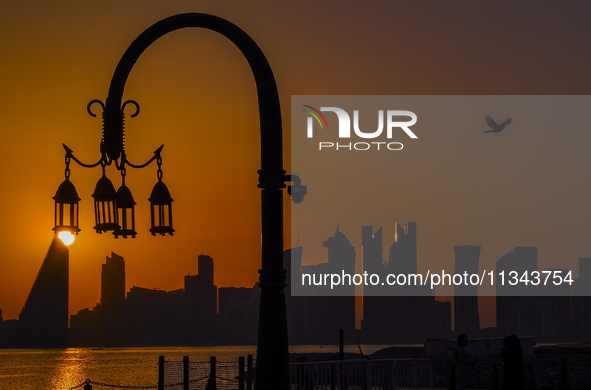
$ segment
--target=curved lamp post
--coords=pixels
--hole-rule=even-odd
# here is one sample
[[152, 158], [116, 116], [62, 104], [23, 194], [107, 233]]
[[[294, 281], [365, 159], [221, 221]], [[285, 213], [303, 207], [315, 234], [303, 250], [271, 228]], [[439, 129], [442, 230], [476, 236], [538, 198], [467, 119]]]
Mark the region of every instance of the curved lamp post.
[[[162, 180], [160, 147], [149, 161], [140, 165], [131, 164], [127, 159], [124, 147], [124, 107], [130, 103], [137, 107], [133, 117], [139, 113], [139, 105], [133, 101], [122, 102], [122, 96], [128, 75], [139, 57], [149, 45], [167, 33], [187, 27], [200, 27], [215, 31], [230, 39], [246, 57], [255, 78], [259, 106], [261, 141], [261, 166], [258, 186], [261, 190], [262, 228], [262, 264], [259, 284], [261, 288], [257, 353], [257, 369], [255, 390], [285, 390], [290, 387], [286, 311], [284, 289], [286, 285], [286, 272], [283, 266], [283, 189], [291, 178], [283, 169], [281, 111], [276, 83], [270, 66], [263, 53], [254, 41], [237, 26], [221, 18], [207, 14], [187, 13], [166, 18], [151, 26], [133, 41], [116, 67], [105, 104], [98, 100], [91, 101], [87, 108], [92, 117], [91, 107], [95, 102], [103, 106], [103, 137], [101, 141], [101, 159], [96, 164], [84, 164], [74, 156], [72, 150], [66, 146], [66, 179], [56, 194], [56, 231], [63, 230], [78, 233], [78, 197], [74, 187], [69, 180], [69, 164], [71, 159], [84, 167], [102, 166], [103, 175], [97, 184], [94, 194], [96, 229], [99, 233], [112, 230], [115, 236], [135, 237], [134, 208], [135, 202], [130, 190], [125, 186], [126, 167], [143, 168], [156, 159], [158, 166], [158, 179], [150, 198], [152, 209], [152, 234], [172, 234], [171, 196]], [[114, 163], [122, 175], [122, 184], [117, 192], [105, 174], [105, 167]], [[294, 192], [300, 202], [307, 190], [294, 176]], [[65, 207], [69, 210], [67, 215], [62, 211]]]

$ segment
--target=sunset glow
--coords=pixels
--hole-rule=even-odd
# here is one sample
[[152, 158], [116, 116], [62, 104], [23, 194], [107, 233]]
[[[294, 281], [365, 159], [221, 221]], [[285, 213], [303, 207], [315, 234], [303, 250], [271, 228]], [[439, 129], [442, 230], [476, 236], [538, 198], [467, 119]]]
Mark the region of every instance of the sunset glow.
[[[591, 67], [587, 4], [531, 7], [526, 1], [508, 4], [462, 2], [462, 7], [445, 2], [377, 2], [369, 8], [358, 2], [250, 3], [182, 2], [109, 2], [99, 5], [83, 2], [6, 2], [0, 25], [2, 100], [0, 171], [5, 185], [0, 191], [4, 259], [0, 263], [0, 306], [4, 320], [17, 319], [54, 234], [54, 193], [64, 178], [64, 142], [75, 151], [77, 157], [88, 164], [98, 161], [102, 126], [99, 106], [93, 107], [98, 117], [90, 117], [85, 108], [92, 99], [105, 99], [117, 63], [131, 42], [149, 26], [166, 17], [183, 12], [202, 12], [218, 15], [238, 25], [254, 39], [270, 61], [279, 89], [283, 122], [284, 168], [291, 175], [290, 127], [291, 95], [587, 95], [591, 84], [586, 72]], [[151, 236], [149, 196], [157, 179], [156, 167], [127, 171], [126, 182], [135, 197], [137, 238], [120, 239], [94, 232], [93, 191], [102, 172], [72, 163], [70, 177], [79, 194], [80, 233], [70, 260], [70, 315], [100, 302], [100, 275], [96, 273], [112, 250], [126, 259], [126, 289], [136, 286], [172, 290], [182, 288], [184, 275], [197, 273], [197, 255], [206, 254], [214, 258], [216, 286], [252, 287], [258, 280], [260, 265], [261, 190], [257, 188], [261, 157], [257, 93], [252, 73], [241, 52], [221, 35], [199, 29], [186, 29], [162, 38], [141, 56], [130, 75], [123, 98], [137, 100], [142, 112], [132, 119], [133, 107], [127, 107], [125, 122], [125, 147], [130, 161], [143, 164], [162, 143], [164, 179], [174, 199], [174, 237]], [[591, 194], [586, 151], [588, 132], [580, 132], [563, 113], [563, 121], [548, 123], [544, 112], [527, 126], [521, 116], [495, 138], [483, 138], [482, 128], [456, 126], [418, 134], [419, 140], [397, 153], [390, 165], [375, 165], [376, 171], [392, 168], [381, 180], [396, 187], [388, 197], [388, 214], [379, 201], [365, 206], [384, 215], [384, 237], [394, 237], [394, 224], [416, 221], [419, 226], [419, 263], [453, 264], [453, 245], [482, 245], [482, 263], [495, 261], [517, 245], [540, 247], [540, 268], [547, 269], [558, 259], [564, 259], [565, 267], [576, 269], [578, 257], [591, 257], [587, 200]], [[353, 240], [361, 240], [361, 225], [331, 219], [323, 227], [325, 239], [333, 235], [337, 224]], [[304, 266], [328, 261], [322, 242], [304, 242]], [[284, 191], [284, 249], [289, 248], [291, 236], [290, 199]], [[361, 128], [376, 126], [374, 111], [355, 106], [363, 114]], [[321, 194], [302, 176], [309, 194], [299, 207], [306, 208]], [[484, 123], [484, 115], [511, 117], [512, 113], [488, 111], [477, 114], [471, 123]], [[104, 170], [117, 189], [121, 183], [120, 174], [113, 165]], [[495, 326], [493, 302], [483, 314], [483, 326]], [[358, 167], [353, 160], [341, 170]], [[378, 109], [409, 109], [395, 105]], [[342, 203], [343, 211], [358, 208]], [[384, 239], [385, 249], [393, 243]], [[452, 143], [456, 149], [441, 147]]]
[[74, 241], [75, 240], [75, 236], [71, 233], [68, 231], [63, 231], [59, 233], [58, 236], [63, 243], [67, 246], [71, 245]]

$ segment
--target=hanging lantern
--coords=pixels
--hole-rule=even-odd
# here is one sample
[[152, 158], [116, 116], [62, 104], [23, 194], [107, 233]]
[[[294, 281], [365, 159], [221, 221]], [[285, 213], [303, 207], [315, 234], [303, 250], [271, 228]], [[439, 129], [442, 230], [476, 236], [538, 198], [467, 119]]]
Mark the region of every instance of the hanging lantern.
[[149, 199], [151, 206], [151, 227], [150, 231], [153, 235], [160, 234], [163, 236], [168, 233], [172, 236], [174, 231], [172, 221], [172, 213], [171, 204], [173, 200], [166, 185], [160, 179], [155, 185]]
[[116, 207], [117, 199], [117, 194], [112, 183], [103, 172], [103, 176], [99, 180], [92, 195], [94, 199], [95, 219], [96, 224], [94, 228], [98, 234], [107, 231], [115, 231], [120, 229]]
[[57, 233], [67, 231], [73, 234], [77, 234], [80, 230], [78, 226], [79, 222], [79, 217], [78, 213], [79, 209], [79, 201], [81, 200], [78, 195], [74, 185], [69, 180], [67, 176], [65, 181], [61, 183], [53, 199], [55, 200], [55, 227], [52, 229]]
[[136, 204], [130, 191], [123, 181], [121, 186], [117, 191], [117, 196], [116, 207], [118, 219], [120, 226], [121, 227], [113, 232], [115, 238], [121, 236], [126, 239], [128, 235], [135, 239], [136, 234], [135, 227], [135, 214], [134, 207]]

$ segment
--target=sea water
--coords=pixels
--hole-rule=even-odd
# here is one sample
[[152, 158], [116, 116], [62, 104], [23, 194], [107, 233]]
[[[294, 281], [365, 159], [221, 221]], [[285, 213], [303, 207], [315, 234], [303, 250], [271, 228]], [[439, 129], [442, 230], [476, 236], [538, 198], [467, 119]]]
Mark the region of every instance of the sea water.
[[[75, 348], [48, 350], [16, 349], [0, 349], [0, 390], [67, 390], [80, 384], [89, 379], [94, 382], [123, 386], [156, 386], [158, 381], [158, 356], [164, 356], [166, 361], [181, 361], [184, 356], [189, 356], [190, 361], [209, 361], [211, 356], [216, 356], [217, 362], [237, 362], [240, 356], [246, 357], [251, 353], [256, 360], [256, 346], [219, 346], [215, 347], [154, 347], [132, 348], [107, 348], [98, 350], [90, 348]], [[339, 352], [339, 346], [326, 346], [311, 345], [307, 346], [291, 346], [290, 353], [310, 353], [319, 352], [335, 354]], [[363, 352], [369, 354], [386, 346], [363, 346]], [[345, 346], [345, 352], [360, 352], [356, 345]]]

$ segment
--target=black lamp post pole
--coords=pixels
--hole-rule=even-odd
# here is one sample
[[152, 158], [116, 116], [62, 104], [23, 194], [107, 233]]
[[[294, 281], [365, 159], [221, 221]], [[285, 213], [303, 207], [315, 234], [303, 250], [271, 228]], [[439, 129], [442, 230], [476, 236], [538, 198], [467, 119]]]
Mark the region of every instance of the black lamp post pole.
[[221, 18], [206, 14], [188, 13], [174, 16], [164, 19], [151, 26], [135, 39], [124, 54], [117, 66], [112, 79], [104, 111], [104, 146], [110, 159], [116, 160], [123, 153], [123, 119], [122, 96], [126, 80], [134, 64], [146, 48], [163, 35], [176, 30], [189, 27], [200, 27], [215, 31], [230, 39], [242, 52], [250, 65], [256, 83], [259, 106], [261, 137], [261, 166], [258, 186], [261, 190], [262, 224], [262, 266], [259, 272], [261, 292], [257, 352], [257, 367], [255, 390], [287, 390], [289, 386], [289, 368], [286, 311], [284, 290], [285, 284], [285, 270], [283, 266], [283, 197], [282, 190], [285, 186], [285, 174], [282, 157], [282, 129], [280, 105], [276, 83], [269, 64], [259, 47], [247, 34], [235, 25]]

